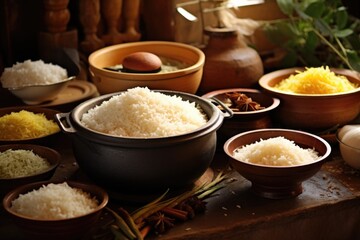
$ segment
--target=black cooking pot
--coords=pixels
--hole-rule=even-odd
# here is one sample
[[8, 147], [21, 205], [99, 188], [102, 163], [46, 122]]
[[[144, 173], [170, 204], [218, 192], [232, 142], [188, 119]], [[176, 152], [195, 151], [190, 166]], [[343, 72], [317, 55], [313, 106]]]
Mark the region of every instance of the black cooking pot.
[[164, 94], [179, 96], [185, 101], [195, 102], [208, 117], [207, 123], [196, 130], [179, 135], [159, 138], [142, 138], [122, 137], [106, 134], [89, 129], [80, 122], [82, 115], [92, 108], [120, 93], [113, 93], [94, 98], [86, 101], [77, 106], [74, 110], [68, 113], [60, 113], [56, 115], [56, 119], [62, 131], [72, 136], [74, 155], [80, 167], [91, 179], [100, 184], [109, 186], [118, 191], [129, 191], [136, 192], [146, 190], [157, 190], [183, 186], [191, 184], [199, 178], [209, 167], [215, 154], [217, 138], [216, 131], [222, 124], [225, 117], [229, 117], [233, 113], [224, 114], [209, 100], [187, 93], [172, 91], [158, 91]]

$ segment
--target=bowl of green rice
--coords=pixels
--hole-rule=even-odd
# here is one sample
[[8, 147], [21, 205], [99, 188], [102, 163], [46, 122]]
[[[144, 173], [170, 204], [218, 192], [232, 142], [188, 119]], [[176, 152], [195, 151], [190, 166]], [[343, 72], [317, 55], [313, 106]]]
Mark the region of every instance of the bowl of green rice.
[[49, 180], [53, 175], [61, 160], [61, 155], [55, 150], [41, 145], [25, 144], [9, 144], [0, 146], [0, 193], [4, 194], [14, 188], [24, 184], [39, 181]]

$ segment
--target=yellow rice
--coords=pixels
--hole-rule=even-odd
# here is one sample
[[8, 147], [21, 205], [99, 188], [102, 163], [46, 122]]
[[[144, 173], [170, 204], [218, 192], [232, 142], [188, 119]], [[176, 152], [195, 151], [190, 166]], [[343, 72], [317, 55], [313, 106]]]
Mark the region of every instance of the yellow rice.
[[60, 131], [58, 125], [53, 121], [47, 119], [43, 113], [36, 113], [38, 114], [24, 110], [19, 111], [21, 112], [13, 112], [0, 117], [0, 139], [11, 140], [18, 140], [34, 138], [45, 136]]
[[345, 92], [350, 91], [355, 89], [359, 86], [351, 82], [344, 76], [337, 75], [333, 72], [327, 67], [310, 68], [306, 68], [306, 70], [302, 72], [297, 70], [297, 74], [292, 75], [286, 79], [283, 80], [274, 86], [274, 88], [287, 92], [302, 94], [328, 94]]

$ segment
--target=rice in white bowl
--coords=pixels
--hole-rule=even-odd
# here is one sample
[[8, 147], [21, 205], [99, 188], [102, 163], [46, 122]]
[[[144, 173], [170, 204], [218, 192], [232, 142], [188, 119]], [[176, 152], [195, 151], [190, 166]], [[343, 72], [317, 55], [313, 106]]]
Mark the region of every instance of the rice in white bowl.
[[235, 158], [241, 161], [251, 163], [263, 165], [274, 166], [292, 166], [304, 164], [312, 162], [316, 160], [320, 157], [317, 152], [313, 149], [304, 149], [295, 144], [294, 141], [289, 140], [281, 136], [277, 137], [271, 138], [265, 140], [261, 139], [258, 141], [251, 144], [246, 145], [240, 148], [235, 149], [233, 154]]
[[190, 132], [206, 124], [207, 118], [200, 108], [193, 102], [185, 101], [179, 96], [171, 96], [158, 92], [152, 91], [145, 87], [137, 87], [128, 90], [118, 95], [112, 97], [108, 100], [93, 108], [83, 115], [81, 119], [83, 125], [93, 130], [108, 134], [125, 137], [136, 137], [151, 138], [172, 136]]
[[11, 68], [5, 68], [3, 73], [0, 79], [3, 88], [16, 88], [28, 86], [52, 84], [63, 81], [64, 79], [68, 78], [67, 70], [58, 65], [53, 64], [49, 63], [45, 63], [41, 60], [33, 61], [27, 60], [23, 62], [14, 64]]
[[72, 218], [84, 215], [91, 212], [97, 208], [98, 202], [95, 198], [91, 197], [90, 194], [80, 189], [71, 187], [65, 182], [61, 183], [50, 183], [39, 188], [24, 194], [20, 194], [19, 197], [12, 201], [11, 209], [18, 214], [43, 220], [52, 220]]

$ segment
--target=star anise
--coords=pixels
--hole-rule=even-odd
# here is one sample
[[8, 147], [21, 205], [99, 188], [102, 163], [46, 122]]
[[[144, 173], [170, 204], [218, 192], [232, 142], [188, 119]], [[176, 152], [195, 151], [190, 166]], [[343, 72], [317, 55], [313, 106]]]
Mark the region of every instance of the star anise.
[[170, 228], [174, 227], [174, 225], [175, 219], [168, 217], [163, 213], [159, 211], [148, 217], [146, 220], [152, 227], [153, 225], [154, 230], [159, 234], [164, 232]]
[[237, 92], [234, 92], [230, 93], [226, 93], [226, 95], [230, 100], [232, 104], [230, 107], [233, 108], [235, 108], [242, 112], [250, 111], [254, 111], [263, 109], [266, 107], [263, 107], [258, 103], [252, 100], [253, 99], [249, 97], [245, 94]]
[[206, 208], [206, 203], [200, 199], [196, 196], [191, 196], [182, 202], [178, 204], [177, 208], [188, 212], [189, 216], [189, 218], [194, 218], [196, 214], [205, 212]]

